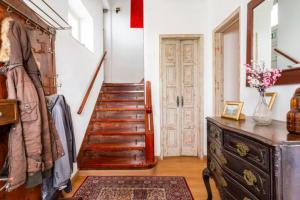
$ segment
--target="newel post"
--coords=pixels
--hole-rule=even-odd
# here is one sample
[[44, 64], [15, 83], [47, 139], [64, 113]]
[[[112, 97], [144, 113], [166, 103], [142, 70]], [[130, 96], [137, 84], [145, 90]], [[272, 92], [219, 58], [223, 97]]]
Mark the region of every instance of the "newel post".
[[148, 81], [146, 83], [146, 102], [145, 108], [146, 112], [145, 113], [145, 136], [146, 154], [146, 159], [148, 163], [153, 163], [155, 162], [154, 149], [154, 126], [153, 119], [152, 104], [151, 87], [151, 83], [152, 82]]

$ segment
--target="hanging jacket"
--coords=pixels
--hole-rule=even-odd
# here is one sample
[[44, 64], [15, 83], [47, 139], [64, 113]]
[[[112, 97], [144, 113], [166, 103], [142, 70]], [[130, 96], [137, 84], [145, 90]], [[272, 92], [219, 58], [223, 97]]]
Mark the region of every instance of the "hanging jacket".
[[65, 155], [56, 161], [54, 165], [53, 176], [43, 180], [43, 184], [42, 191], [43, 200], [52, 200], [56, 195], [58, 191], [64, 189], [65, 192], [70, 192], [72, 189], [70, 182], [71, 175], [73, 171], [73, 164], [76, 160], [76, 146], [75, 142], [73, 125], [71, 115], [70, 109], [63, 96], [61, 95], [53, 95], [48, 97], [47, 96], [48, 104], [48, 108], [53, 118], [54, 123], [57, 129], [57, 131], [60, 137], [65, 151]]
[[18, 22], [11, 18], [6, 18], [2, 21], [1, 28], [1, 37], [2, 43], [0, 51], [0, 62], [5, 63], [5, 67], [1, 69], [6, 72], [9, 97], [11, 99], [16, 99], [19, 101], [20, 115], [20, 121], [11, 129], [9, 141], [9, 152], [8, 156], [9, 162], [9, 186], [6, 190], [10, 191], [27, 182], [27, 186], [32, 187], [42, 182], [42, 172], [50, 171], [53, 166], [53, 162], [64, 154], [61, 143], [53, 125], [51, 125], [51, 120], [47, 111], [44, 94], [39, 76], [38, 69], [31, 50], [30, 40], [26, 31]]
[[76, 159], [76, 149], [73, 126], [70, 109], [66, 102], [64, 97], [61, 95], [54, 95], [47, 97], [48, 103], [48, 108], [51, 113], [58, 133], [63, 145], [65, 155], [56, 161], [55, 160], [54, 168], [53, 177], [54, 175], [53, 182], [53, 187], [57, 188], [61, 188], [62, 186], [66, 186], [68, 182], [71, 177], [73, 170], [73, 164]]

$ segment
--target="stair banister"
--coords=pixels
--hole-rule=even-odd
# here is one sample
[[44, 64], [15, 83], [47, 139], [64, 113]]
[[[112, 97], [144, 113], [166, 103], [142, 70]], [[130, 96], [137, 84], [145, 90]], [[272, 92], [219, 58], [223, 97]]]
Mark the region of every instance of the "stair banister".
[[300, 64], [300, 61], [299, 61], [294, 58], [293, 58], [287, 54], [280, 50], [276, 48], [274, 50], [275, 52], [289, 60], [295, 64]]
[[145, 127], [146, 153], [146, 158], [147, 162], [151, 163], [155, 162], [154, 149], [154, 125], [153, 120], [152, 103], [151, 84], [150, 80], [149, 82], [148, 80], [146, 83], [146, 94], [145, 107], [146, 111], [145, 114]]
[[94, 85], [96, 79], [98, 75], [102, 65], [103, 65], [105, 58], [107, 54], [107, 51], [105, 51], [96, 70], [92, 79], [86, 92], [79, 109], [77, 113], [80, 114], [83, 112], [84, 108], [89, 97], [91, 91]]

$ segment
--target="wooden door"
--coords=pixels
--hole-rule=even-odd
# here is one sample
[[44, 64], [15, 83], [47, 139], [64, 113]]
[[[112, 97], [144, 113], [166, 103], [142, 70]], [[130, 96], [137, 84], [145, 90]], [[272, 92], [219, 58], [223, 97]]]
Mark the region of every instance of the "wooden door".
[[165, 39], [162, 43], [162, 113], [163, 120], [162, 120], [164, 148], [164, 156], [197, 156], [198, 152], [198, 144], [199, 126], [197, 125], [199, 120], [199, 111], [197, 103], [198, 95], [199, 91], [197, 89], [198, 44], [198, 40], [186, 39], [188, 40]]

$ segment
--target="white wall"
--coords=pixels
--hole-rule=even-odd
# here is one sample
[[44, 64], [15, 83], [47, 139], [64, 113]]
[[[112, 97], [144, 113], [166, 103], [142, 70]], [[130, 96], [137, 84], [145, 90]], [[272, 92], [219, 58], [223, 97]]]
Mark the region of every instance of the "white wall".
[[[82, 0], [93, 19], [94, 27], [94, 53], [89, 50], [71, 36], [71, 31], [58, 31], [56, 38], [56, 69], [59, 76], [58, 81], [62, 84], [62, 88], [58, 88], [58, 93], [64, 95], [71, 108], [76, 140], [77, 152], [79, 149], [81, 144], [91, 115], [104, 77], [103, 71], [99, 74], [101, 74], [97, 79], [91, 93], [90, 97], [87, 102], [84, 112], [80, 115], [76, 114], [78, 109], [99, 61], [103, 53], [103, 44], [102, 3], [98, 0]], [[52, 1], [48, 0], [47, 2], [59, 13], [66, 19], [68, 15], [68, 0], [60, 0]]]
[[[251, 116], [258, 100], [258, 94], [256, 90], [251, 88], [245, 87], [246, 75], [244, 64], [246, 63], [246, 44], [247, 22], [247, 6], [248, 0], [229, 0], [225, 1], [215, 0], [210, 0], [209, 2], [210, 6], [211, 20], [210, 30], [212, 30], [218, 25], [237, 8], [240, 8], [241, 14], [241, 52], [240, 50], [241, 60], [240, 66], [241, 68], [241, 73], [240, 75], [241, 79], [240, 86], [241, 100], [246, 102], [245, 103], [243, 112], [247, 115]], [[298, 83], [297, 85], [293, 85], [277, 86], [272, 88], [268, 91], [278, 92], [279, 95], [274, 105], [273, 112], [273, 118], [279, 120], [286, 121], [286, 115], [289, 109], [290, 104], [290, 100], [296, 88], [300, 87]], [[208, 58], [210, 63], [209, 69], [212, 65], [212, 55], [211, 53]], [[212, 41], [208, 43], [212, 45]]]
[[[152, 84], [154, 121], [155, 129], [155, 152], [158, 157], [160, 154], [160, 101], [159, 97], [160, 93], [160, 75], [159, 38], [160, 34], [206, 34], [207, 28], [207, 0], [189, 0], [189, 2], [178, 0], [144, 0], [145, 30], [145, 80], [150, 80]], [[206, 84], [205, 88], [206, 92], [205, 101], [208, 105], [205, 109], [206, 116], [212, 108], [211, 101], [206, 101], [211, 94], [210, 88]], [[205, 82], [211, 82], [211, 76], [207, 72], [207, 61], [206, 59], [205, 70]], [[207, 40], [205, 40], [205, 55], [208, 56], [207, 45]]]
[[[278, 48], [292, 57], [298, 60], [300, 60], [300, 54], [299, 56], [300, 48], [299, 42], [293, 42], [295, 38], [298, 38], [300, 34], [299, 22], [300, 14], [299, 10], [300, 6], [300, 1], [298, 0], [282, 0], [284, 1], [279, 1], [279, 9], [278, 13], [279, 17], [278, 32]], [[293, 64], [295, 64], [281, 56], [278, 56], [278, 66], [282, 68], [286, 68], [286, 66]]]
[[234, 24], [223, 34], [224, 40], [224, 46], [223, 44], [224, 52], [224, 57], [223, 61], [224, 65], [224, 100], [227, 101], [238, 101], [240, 97], [239, 93], [240, 91], [240, 87], [239, 83], [240, 79], [240, 74], [239, 70], [240, 62], [240, 54], [239, 49], [240, 51], [239, 42], [239, 24], [238, 22]]
[[106, 82], [112, 82], [112, 42], [112, 11], [110, 10], [111, 6], [109, 4], [104, 7], [108, 10], [106, 11], [108, 12], [104, 13], [104, 48], [107, 52], [106, 58], [105, 61], [105, 78], [104, 78]]
[[[112, 31], [111, 40], [111, 50], [108, 45], [108, 51], [111, 51], [111, 63], [105, 77], [107, 82], [140, 82], [144, 77], [144, 37], [143, 29], [134, 29], [130, 28], [130, 0], [110, 0], [111, 8], [112, 11], [105, 16], [112, 16], [111, 23], [111, 33]], [[117, 7], [120, 7], [121, 11], [118, 13], [114, 12]], [[105, 21], [109, 24], [109, 18]]]

